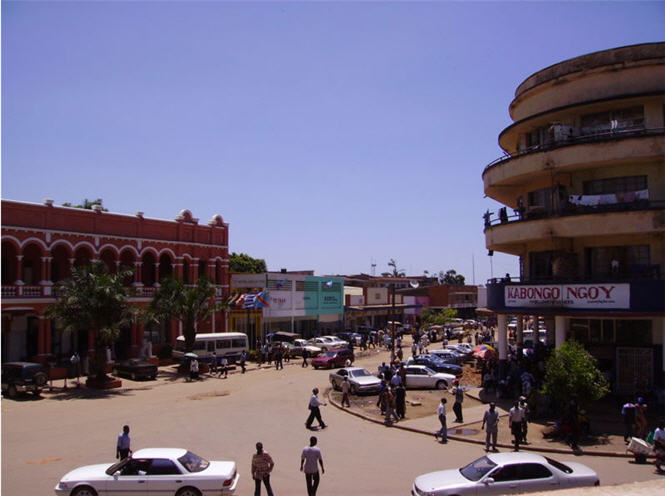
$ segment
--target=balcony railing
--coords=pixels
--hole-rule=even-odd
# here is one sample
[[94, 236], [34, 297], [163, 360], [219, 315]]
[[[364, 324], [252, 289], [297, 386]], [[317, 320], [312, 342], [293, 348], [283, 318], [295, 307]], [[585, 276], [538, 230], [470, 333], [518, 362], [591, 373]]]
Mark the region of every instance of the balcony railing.
[[487, 164], [484, 169], [483, 174], [493, 167], [500, 165], [513, 159], [534, 153], [538, 153], [553, 150], [558, 148], [582, 144], [617, 140], [622, 139], [645, 136], [649, 136], [665, 134], [665, 128], [653, 128], [649, 129], [634, 129], [619, 131], [611, 131], [592, 135], [576, 136], [570, 137], [531, 147], [513, 154], [508, 154], [498, 158]]
[[660, 266], [656, 264], [648, 265], [635, 265], [632, 270], [613, 273], [582, 275], [575, 274], [562, 277], [557, 277], [549, 275], [524, 277], [510, 277], [510, 276], [487, 279], [487, 285], [528, 284], [545, 284], [550, 283], [565, 284], [588, 283], [601, 283], [609, 281], [622, 282], [653, 280], [665, 280], [665, 276], [660, 269]]
[[[2, 285], [0, 293], [3, 299], [12, 298], [50, 298], [54, 299], [59, 296], [59, 292], [58, 288], [51, 285], [22, 285], [17, 284], [13, 285]], [[136, 288], [132, 297], [143, 298], [152, 298], [159, 288], [150, 286], [148, 287], [144, 286]], [[220, 298], [223, 294], [223, 288], [220, 286], [215, 286], [215, 295]]]
[[525, 221], [560, 217], [615, 212], [624, 212], [644, 210], [654, 210], [665, 209], [665, 200], [639, 200], [630, 202], [612, 203], [593, 205], [581, 205], [572, 203], [568, 203], [558, 208], [548, 209], [544, 207], [528, 207], [521, 211], [513, 209], [513, 214], [509, 215], [507, 207], [501, 208], [496, 214], [496, 218], [490, 218], [494, 214], [490, 212], [485, 214], [484, 223], [485, 229], [498, 225], [521, 221]]

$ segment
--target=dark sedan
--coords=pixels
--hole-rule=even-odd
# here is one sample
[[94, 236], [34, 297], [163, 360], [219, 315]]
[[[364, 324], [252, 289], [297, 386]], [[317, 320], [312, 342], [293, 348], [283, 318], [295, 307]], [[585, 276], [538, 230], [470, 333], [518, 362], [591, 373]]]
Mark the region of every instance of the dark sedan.
[[120, 376], [121, 375], [128, 377], [133, 380], [141, 379], [149, 379], [154, 380], [156, 378], [158, 370], [156, 365], [146, 360], [140, 359], [130, 359], [116, 363], [114, 367], [116, 375]]
[[322, 355], [311, 360], [311, 364], [315, 369], [322, 368], [342, 367], [346, 365], [346, 361], [349, 360], [352, 364], [354, 360], [354, 355], [352, 351], [348, 349], [341, 349], [343, 350], [331, 351], [327, 351]]
[[462, 375], [463, 371], [462, 367], [458, 365], [446, 363], [430, 355], [421, 355], [414, 358], [412, 357], [407, 360], [406, 365], [423, 365], [428, 367], [435, 371], [454, 375], [454, 376], [458, 377]]

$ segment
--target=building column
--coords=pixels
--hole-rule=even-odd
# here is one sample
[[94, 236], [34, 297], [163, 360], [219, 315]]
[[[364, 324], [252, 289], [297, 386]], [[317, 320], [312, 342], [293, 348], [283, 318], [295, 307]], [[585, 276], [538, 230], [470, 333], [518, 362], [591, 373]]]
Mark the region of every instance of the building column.
[[506, 374], [507, 370], [508, 349], [507, 344], [507, 315], [503, 314], [497, 314], [498, 340], [499, 366], [499, 377], [504, 378]]
[[143, 284], [141, 278], [141, 274], [142, 262], [134, 262], [134, 281], [132, 285], [136, 287], [143, 286]]
[[195, 257], [190, 265], [191, 278], [192, 284], [196, 284], [198, 280], [199, 276], [199, 259]]
[[139, 356], [140, 349], [142, 344], [140, 333], [142, 327], [137, 320], [133, 320], [130, 325], [131, 325], [130, 334], [130, 356], [134, 358]]
[[523, 339], [524, 319], [524, 315], [519, 315], [517, 316], [516, 325], [516, 330], [515, 337], [516, 343], [518, 347], [522, 347], [523, 345]]
[[566, 331], [565, 327], [566, 323], [565, 317], [557, 315], [555, 318], [555, 348], [559, 349], [565, 341]]
[[48, 354], [50, 350], [47, 348], [48, 340], [47, 335], [48, 329], [46, 325], [47, 319], [42, 315], [38, 315], [38, 348], [37, 353], [41, 356]]
[[[661, 377], [662, 383], [660, 384], [665, 384], [665, 317], [661, 317], [658, 319], [654, 319], [654, 326], [660, 320], [661, 333], [662, 351], [662, 379]], [[654, 328], [654, 336], [656, 331]]]

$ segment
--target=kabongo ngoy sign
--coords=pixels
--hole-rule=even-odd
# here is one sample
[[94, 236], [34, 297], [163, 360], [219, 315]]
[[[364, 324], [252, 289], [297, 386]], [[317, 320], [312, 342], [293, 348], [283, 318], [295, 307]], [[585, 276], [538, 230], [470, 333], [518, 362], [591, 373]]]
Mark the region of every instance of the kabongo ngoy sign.
[[554, 307], [588, 309], [630, 309], [630, 284], [623, 284], [598, 283], [600, 284], [532, 285], [505, 285], [505, 307]]

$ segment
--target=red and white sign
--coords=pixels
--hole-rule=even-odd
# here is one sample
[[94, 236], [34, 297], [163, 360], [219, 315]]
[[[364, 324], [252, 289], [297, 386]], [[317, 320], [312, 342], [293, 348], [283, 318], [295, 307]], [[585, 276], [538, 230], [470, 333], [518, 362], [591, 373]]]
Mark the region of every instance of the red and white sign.
[[593, 283], [591, 284], [537, 285], [522, 285], [518, 286], [508, 285], [504, 287], [505, 307], [555, 307], [585, 309], [630, 309], [630, 284]]

